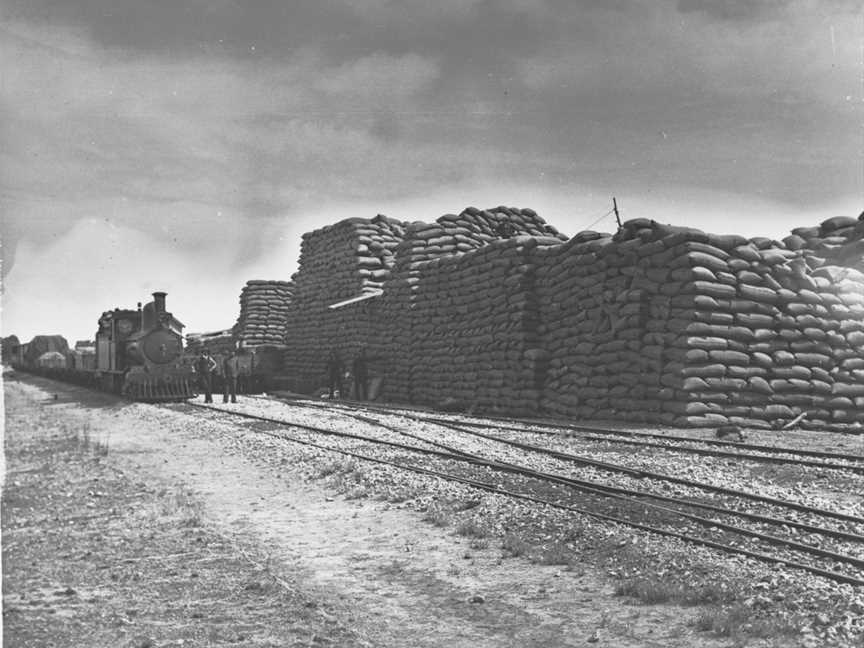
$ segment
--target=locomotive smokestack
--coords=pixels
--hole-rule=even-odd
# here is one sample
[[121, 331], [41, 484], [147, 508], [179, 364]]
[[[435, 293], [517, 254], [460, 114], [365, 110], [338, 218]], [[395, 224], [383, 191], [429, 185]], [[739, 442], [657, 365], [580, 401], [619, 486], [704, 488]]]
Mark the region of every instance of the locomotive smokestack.
[[166, 301], [165, 303], [166, 293], [164, 292], [154, 292], [152, 294], [154, 301], [155, 312], [157, 316], [166, 313]]

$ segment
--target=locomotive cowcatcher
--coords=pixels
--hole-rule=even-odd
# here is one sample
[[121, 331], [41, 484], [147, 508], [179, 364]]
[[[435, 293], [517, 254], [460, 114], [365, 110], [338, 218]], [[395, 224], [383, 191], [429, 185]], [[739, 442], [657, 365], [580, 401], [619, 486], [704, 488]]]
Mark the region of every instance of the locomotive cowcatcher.
[[139, 302], [137, 310], [119, 309], [104, 312], [98, 321], [99, 329], [96, 335], [96, 377], [102, 389], [118, 393], [138, 401], [154, 402], [183, 400], [195, 396], [193, 369], [183, 361], [182, 332], [184, 325], [165, 309], [166, 292], [153, 292], [153, 300], [142, 308]]

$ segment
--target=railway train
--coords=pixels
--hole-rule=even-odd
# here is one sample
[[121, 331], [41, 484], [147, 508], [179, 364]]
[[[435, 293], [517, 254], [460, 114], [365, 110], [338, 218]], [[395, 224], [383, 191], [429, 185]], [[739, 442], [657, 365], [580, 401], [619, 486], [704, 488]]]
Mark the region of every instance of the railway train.
[[182, 323], [166, 310], [166, 292], [153, 292], [153, 300], [142, 307], [139, 302], [137, 309], [114, 309], [101, 314], [92, 348], [78, 342], [74, 351], [69, 351], [64, 339], [59, 336], [38, 336], [29, 343], [19, 345], [11, 350], [12, 367], [99, 388], [140, 401], [151, 402], [178, 401], [194, 397], [196, 383], [191, 361], [183, 352]]

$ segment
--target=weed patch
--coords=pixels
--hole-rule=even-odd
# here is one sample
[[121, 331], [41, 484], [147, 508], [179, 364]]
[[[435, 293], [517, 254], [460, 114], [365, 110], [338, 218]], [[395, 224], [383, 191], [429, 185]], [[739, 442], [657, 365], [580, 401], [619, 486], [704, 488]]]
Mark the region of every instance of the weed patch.
[[450, 525], [450, 516], [443, 510], [437, 508], [435, 509], [431, 509], [424, 515], [423, 520], [432, 524], [437, 527], [442, 528], [446, 527]]
[[744, 605], [739, 604], [728, 608], [716, 608], [703, 612], [694, 620], [693, 625], [696, 630], [702, 632], [709, 632], [719, 637], [729, 638], [740, 641], [746, 638], [757, 638], [761, 639], [793, 636], [798, 634], [797, 624], [788, 620], [768, 618], [759, 618], [758, 613]]
[[522, 538], [515, 534], [509, 533], [504, 536], [502, 543], [502, 549], [508, 554], [513, 557], [525, 555], [531, 546]]
[[320, 467], [317, 473], [316, 477], [322, 479], [334, 475], [349, 473], [356, 471], [357, 469], [356, 463], [352, 460], [338, 460], [329, 462]]
[[536, 554], [533, 561], [542, 565], [565, 565], [569, 566], [573, 561], [573, 550], [561, 544], [554, 544], [547, 548], [541, 548]]
[[467, 521], [462, 523], [457, 527], [456, 532], [459, 535], [463, 537], [482, 538], [487, 537], [488, 533], [484, 528], [473, 521]]
[[423, 492], [417, 488], [406, 488], [393, 491], [384, 497], [385, 501], [396, 504], [412, 500], [422, 496]]
[[714, 605], [733, 602], [737, 597], [737, 593], [711, 585], [707, 585], [695, 588], [678, 583], [666, 581], [659, 578], [643, 578], [629, 579], [621, 582], [616, 586], [615, 595], [633, 598], [641, 603], [648, 604], [674, 603], [686, 606], [707, 605]]

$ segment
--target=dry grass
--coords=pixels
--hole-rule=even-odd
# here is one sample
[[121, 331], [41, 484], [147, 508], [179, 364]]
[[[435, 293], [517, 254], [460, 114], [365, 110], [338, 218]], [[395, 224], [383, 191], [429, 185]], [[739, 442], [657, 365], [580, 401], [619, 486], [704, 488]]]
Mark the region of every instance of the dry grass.
[[502, 548], [509, 556], [516, 557], [524, 555], [529, 551], [530, 545], [519, 535], [512, 533], [507, 533], [502, 540]]
[[439, 528], [444, 528], [450, 525], [451, 521], [450, 515], [442, 509], [436, 507], [428, 510], [423, 517], [423, 521], [428, 522]]
[[532, 561], [538, 564], [545, 565], [563, 565], [568, 566], [572, 565], [575, 560], [575, 555], [573, 549], [559, 543], [554, 543], [548, 546], [542, 546], [536, 550], [532, 556]]
[[397, 504], [409, 501], [416, 499], [424, 494], [424, 490], [414, 487], [400, 487], [396, 486], [394, 490], [382, 497], [386, 502]]
[[468, 520], [461, 523], [456, 529], [455, 533], [463, 537], [476, 538], [486, 538], [488, 535], [488, 531], [476, 522], [472, 520]]
[[339, 493], [344, 495], [348, 499], [360, 499], [370, 496], [370, 491], [365, 482], [365, 476], [361, 467], [353, 460], [335, 460], [327, 463], [320, 467], [315, 477], [319, 479], [326, 479], [329, 486]]
[[71, 430], [71, 435], [76, 439], [79, 451], [86, 453], [90, 452], [93, 456], [100, 457], [107, 457], [109, 452], [109, 442], [108, 438], [101, 439], [95, 438], [89, 425], [83, 424]]
[[357, 468], [357, 464], [352, 460], [333, 460], [322, 465], [319, 469], [316, 476], [319, 479], [323, 479], [335, 475], [339, 475], [354, 472]]
[[738, 594], [709, 585], [694, 588], [683, 584], [665, 581], [659, 578], [640, 578], [623, 581], [616, 586], [615, 594], [619, 596], [626, 596], [646, 604], [674, 603], [687, 606], [727, 603], [737, 599]]
[[762, 639], [786, 637], [798, 635], [798, 626], [793, 622], [768, 618], [760, 618], [754, 610], [743, 605], [739, 604], [726, 608], [717, 607], [706, 611], [699, 615], [692, 624], [699, 632], [710, 632], [716, 636], [734, 639], [738, 645], [743, 645], [751, 638]]
[[179, 489], [130, 479], [107, 463], [108, 442], [95, 438], [88, 426], [70, 428], [59, 425], [46, 430], [44, 418], [37, 417], [10, 427], [5, 439], [8, 475], [2, 506], [3, 558], [4, 645], [62, 645], [101, 648], [182, 645], [238, 645], [259, 648], [308, 644], [312, 636], [325, 644], [356, 645], [356, 636], [278, 569], [280, 564], [260, 557], [255, 549], [210, 529], [198, 500]]

